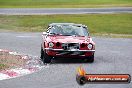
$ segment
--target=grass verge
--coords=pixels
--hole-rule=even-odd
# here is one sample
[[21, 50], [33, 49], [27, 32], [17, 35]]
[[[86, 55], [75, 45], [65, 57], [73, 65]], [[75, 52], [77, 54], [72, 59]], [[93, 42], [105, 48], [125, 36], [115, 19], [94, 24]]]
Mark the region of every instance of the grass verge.
[[6, 30], [22, 32], [40, 32], [45, 31], [49, 23], [56, 22], [66, 22], [79, 23], [87, 25], [91, 34], [123, 34], [132, 35], [132, 14], [82, 14], [78, 15], [40, 15], [22, 16], [16, 16], [4, 15], [0, 15], [0, 31]]
[[95, 7], [106, 7], [121, 6], [132, 6], [132, 0], [0, 0], [0, 7], [3, 8], [80, 8]]
[[0, 64], [0, 71], [3, 69], [10, 68], [8, 66], [4, 64]]

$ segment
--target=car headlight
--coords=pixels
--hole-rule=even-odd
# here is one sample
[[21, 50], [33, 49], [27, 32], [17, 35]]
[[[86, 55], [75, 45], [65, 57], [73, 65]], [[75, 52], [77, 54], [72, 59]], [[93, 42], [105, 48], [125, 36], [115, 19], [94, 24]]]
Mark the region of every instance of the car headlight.
[[54, 43], [50, 42], [49, 45], [49, 46], [51, 49], [54, 45]]
[[87, 48], [88, 46], [88, 49], [92, 49], [93, 47], [93, 45], [92, 44], [88, 44]]

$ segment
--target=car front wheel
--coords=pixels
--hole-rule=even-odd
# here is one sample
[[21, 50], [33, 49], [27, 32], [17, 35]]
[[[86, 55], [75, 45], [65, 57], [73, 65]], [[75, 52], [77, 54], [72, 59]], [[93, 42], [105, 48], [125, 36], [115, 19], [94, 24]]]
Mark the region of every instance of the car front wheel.
[[50, 63], [52, 58], [51, 56], [47, 55], [47, 54], [41, 47], [41, 59], [43, 62], [44, 63]]

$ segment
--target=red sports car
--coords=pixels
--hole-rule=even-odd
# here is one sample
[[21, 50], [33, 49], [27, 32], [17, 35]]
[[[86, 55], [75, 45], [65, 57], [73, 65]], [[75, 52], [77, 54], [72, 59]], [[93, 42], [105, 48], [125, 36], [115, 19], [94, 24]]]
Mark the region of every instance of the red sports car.
[[47, 32], [43, 32], [42, 36], [41, 53], [41, 59], [42, 59], [44, 63], [50, 63], [54, 56], [55, 59], [59, 57], [64, 58], [76, 58], [81, 59], [87, 62], [93, 62], [94, 60], [95, 44], [92, 40], [92, 39], [89, 35], [88, 29], [87, 26], [81, 24], [67, 23], [52, 23], [51, 25], [50, 23], [47, 29]]

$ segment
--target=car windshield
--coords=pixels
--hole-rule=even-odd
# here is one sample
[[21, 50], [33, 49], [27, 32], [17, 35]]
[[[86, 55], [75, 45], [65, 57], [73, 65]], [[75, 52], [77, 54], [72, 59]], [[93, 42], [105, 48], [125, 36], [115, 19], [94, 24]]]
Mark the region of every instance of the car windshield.
[[72, 36], [88, 36], [87, 28], [82, 26], [72, 25], [55, 25], [51, 27], [49, 31], [49, 34], [59, 35]]

